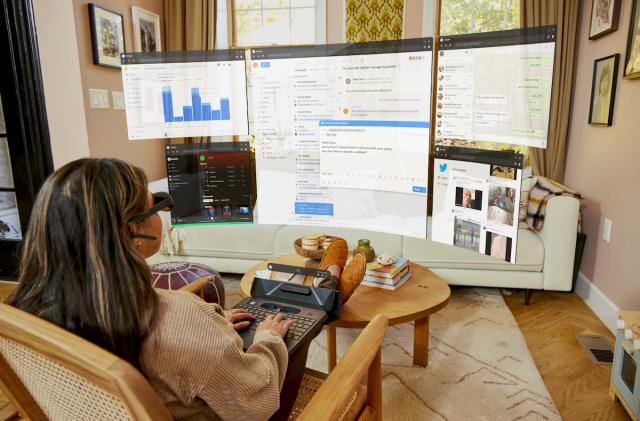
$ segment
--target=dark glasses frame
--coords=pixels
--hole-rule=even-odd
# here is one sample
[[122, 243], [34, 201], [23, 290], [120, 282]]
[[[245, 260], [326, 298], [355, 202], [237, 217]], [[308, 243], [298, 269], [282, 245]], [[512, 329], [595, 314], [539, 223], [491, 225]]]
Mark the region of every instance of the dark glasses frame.
[[[153, 206], [146, 210], [142, 213], [135, 216], [131, 219], [131, 222], [141, 222], [150, 216], [158, 212], [163, 211], [170, 211], [173, 209], [174, 205], [172, 197], [166, 192], [158, 192], [152, 193], [153, 201]], [[133, 234], [134, 238], [139, 238], [151, 240], [156, 240], [157, 237], [147, 234], [135, 232]]]

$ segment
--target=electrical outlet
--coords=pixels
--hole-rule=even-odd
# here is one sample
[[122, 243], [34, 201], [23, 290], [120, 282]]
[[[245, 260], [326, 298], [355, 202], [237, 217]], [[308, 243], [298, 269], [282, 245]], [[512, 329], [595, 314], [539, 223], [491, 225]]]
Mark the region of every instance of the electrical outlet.
[[604, 220], [603, 228], [603, 232], [602, 236], [604, 241], [609, 242], [610, 242], [611, 236], [612, 222], [610, 219], [606, 218]]
[[125, 108], [124, 95], [122, 91], [112, 91], [112, 97], [113, 109], [116, 110], [125, 110]]
[[93, 109], [109, 109], [109, 99], [108, 90], [102, 89], [89, 89], [90, 107]]

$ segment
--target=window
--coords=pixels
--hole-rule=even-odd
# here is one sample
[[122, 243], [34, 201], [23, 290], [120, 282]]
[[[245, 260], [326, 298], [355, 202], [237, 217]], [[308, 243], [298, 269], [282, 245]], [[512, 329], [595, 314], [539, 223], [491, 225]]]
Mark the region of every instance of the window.
[[512, 29], [516, 29], [520, 27], [520, 0], [441, 0], [441, 9], [440, 34], [445, 35], [451, 35], [504, 30]]
[[243, 47], [271, 45], [287, 45], [320, 44], [325, 42], [325, 24], [326, 4], [324, 0], [232, 0], [233, 14], [233, 42], [235, 47]]

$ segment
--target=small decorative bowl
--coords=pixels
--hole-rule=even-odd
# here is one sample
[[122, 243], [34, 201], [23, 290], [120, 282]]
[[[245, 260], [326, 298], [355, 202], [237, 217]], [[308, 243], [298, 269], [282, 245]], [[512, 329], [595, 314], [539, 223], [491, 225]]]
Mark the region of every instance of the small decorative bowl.
[[[312, 250], [306, 249], [302, 247], [302, 240], [303, 239], [299, 238], [294, 241], [294, 248], [297, 254], [303, 257], [316, 260], [321, 260], [326, 250], [320, 247], [316, 250]], [[328, 235], [324, 237], [333, 240], [340, 238], [336, 237]]]
[[398, 258], [389, 254], [382, 254], [378, 256], [377, 255], [376, 260], [377, 262], [383, 265], [390, 265], [394, 263], [398, 260]]

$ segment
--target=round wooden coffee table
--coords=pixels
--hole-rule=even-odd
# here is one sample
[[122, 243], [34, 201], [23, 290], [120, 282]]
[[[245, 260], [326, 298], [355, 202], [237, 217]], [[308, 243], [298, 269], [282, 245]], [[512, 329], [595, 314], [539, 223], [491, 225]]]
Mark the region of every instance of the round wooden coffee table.
[[[336, 328], [364, 328], [373, 317], [378, 314], [384, 314], [389, 320], [389, 326], [414, 321], [414, 350], [413, 361], [415, 365], [426, 367], [428, 363], [429, 316], [447, 305], [450, 297], [450, 289], [448, 285], [431, 271], [417, 264], [410, 263], [410, 268], [413, 273], [412, 277], [403, 285], [395, 291], [391, 291], [379, 288], [363, 286], [358, 287], [347, 303], [343, 305], [340, 319], [329, 324], [327, 332], [328, 358], [328, 364], [330, 371], [336, 366]], [[250, 296], [251, 287], [257, 270], [266, 269], [269, 262], [298, 266], [304, 266], [307, 259], [296, 255], [278, 257], [258, 264], [251, 268], [241, 279], [241, 294], [246, 297]]]

